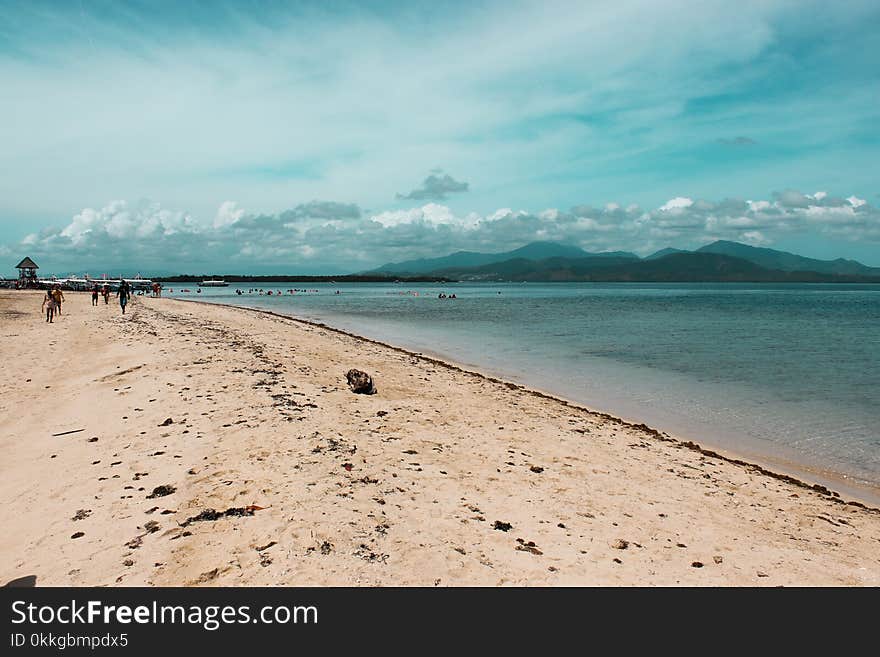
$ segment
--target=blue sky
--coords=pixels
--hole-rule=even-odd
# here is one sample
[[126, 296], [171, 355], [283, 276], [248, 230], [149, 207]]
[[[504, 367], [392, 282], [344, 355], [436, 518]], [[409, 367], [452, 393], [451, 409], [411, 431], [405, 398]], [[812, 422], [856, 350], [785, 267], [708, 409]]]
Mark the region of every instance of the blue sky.
[[623, 249], [646, 253], [669, 245], [687, 249], [723, 237], [819, 257], [849, 257], [880, 266], [880, 101], [880, 6], [875, 2], [677, 2], [299, 3], [285, 2], [5, 2], [0, 3], [0, 255], [13, 265], [27, 253], [49, 271], [66, 272], [133, 267], [145, 271], [259, 271], [325, 273], [364, 269], [385, 262], [459, 250], [503, 251], [536, 239], [560, 239], [593, 250]]

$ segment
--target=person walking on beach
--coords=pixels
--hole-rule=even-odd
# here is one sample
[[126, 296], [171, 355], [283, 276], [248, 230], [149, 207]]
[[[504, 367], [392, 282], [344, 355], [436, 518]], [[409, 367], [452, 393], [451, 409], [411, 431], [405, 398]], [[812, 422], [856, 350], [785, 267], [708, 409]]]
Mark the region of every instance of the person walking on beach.
[[53, 319], [55, 310], [55, 301], [51, 289], [47, 289], [46, 294], [43, 300], [41, 311], [45, 310], [46, 314], [46, 321], [49, 323], [53, 323]]
[[104, 298], [106, 306], [109, 303], [109, 299], [110, 291], [109, 287], [106, 283], [102, 289], [102, 294]]
[[130, 298], [130, 288], [128, 284], [122, 279], [117, 294], [123, 315], [125, 313], [126, 306]]
[[96, 283], [93, 287], [92, 294], [92, 305], [94, 306], [98, 306], [99, 288], [97, 284]]
[[55, 302], [55, 311], [59, 316], [61, 315], [62, 303], [64, 299], [63, 293], [59, 285], [56, 285], [51, 293], [53, 298]]

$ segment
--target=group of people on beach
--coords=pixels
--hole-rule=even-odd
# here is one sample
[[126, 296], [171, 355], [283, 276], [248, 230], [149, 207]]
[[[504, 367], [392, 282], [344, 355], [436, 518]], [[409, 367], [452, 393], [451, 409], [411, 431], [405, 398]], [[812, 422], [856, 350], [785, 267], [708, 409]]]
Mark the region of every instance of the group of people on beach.
[[46, 316], [47, 323], [53, 323], [56, 313], [59, 317], [62, 313], [62, 303], [64, 300], [64, 295], [59, 285], [56, 285], [46, 290], [46, 296], [44, 297], [41, 312], [45, 310]]
[[92, 290], [92, 305], [97, 307], [99, 295], [103, 296], [105, 303], [105, 305], [109, 303], [109, 299], [110, 289], [108, 285], [99, 286], [95, 284]]
[[[43, 300], [41, 311], [46, 313], [46, 322], [53, 323], [56, 315], [61, 316], [64, 296], [60, 285], [54, 285], [46, 290], [46, 294]], [[119, 301], [122, 312], [124, 315], [132, 294], [132, 289], [129, 283], [121, 280], [116, 295]], [[107, 284], [101, 285], [95, 284], [92, 289], [91, 294], [92, 306], [99, 306], [99, 296], [103, 296], [105, 304], [109, 304], [110, 288]]]

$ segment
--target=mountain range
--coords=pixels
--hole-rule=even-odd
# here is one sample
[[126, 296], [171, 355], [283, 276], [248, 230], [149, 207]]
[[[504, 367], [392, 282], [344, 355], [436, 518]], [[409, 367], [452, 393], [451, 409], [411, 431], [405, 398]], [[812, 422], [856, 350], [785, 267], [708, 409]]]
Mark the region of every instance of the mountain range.
[[880, 282], [880, 267], [870, 267], [856, 261], [843, 259], [819, 260], [777, 250], [755, 247], [731, 241], [719, 240], [693, 251], [665, 248], [644, 258], [625, 251], [591, 253], [572, 245], [550, 242], [534, 242], [515, 250], [501, 253], [484, 253], [461, 251], [443, 257], [413, 260], [388, 264], [366, 273], [391, 277], [425, 275], [461, 280], [512, 281], [550, 281], [717, 282], [730, 281], [753, 282]]
[[405, 274], [423, 274], [441, 270], [470, 268], [519, 259], [530, 261], [538, 261], [557, 257], [576, 259], [587, 257], [624, 257], [635, 260], [639, 259], [636, 254], [627, 252], [590, 253], [578, 247], [554, 242], [537, 241], [511, 251], [500, 253], [486, 253], [459, 251], [443, 257], [411, 260], [398, 263], [388, 263], [368, 273]]

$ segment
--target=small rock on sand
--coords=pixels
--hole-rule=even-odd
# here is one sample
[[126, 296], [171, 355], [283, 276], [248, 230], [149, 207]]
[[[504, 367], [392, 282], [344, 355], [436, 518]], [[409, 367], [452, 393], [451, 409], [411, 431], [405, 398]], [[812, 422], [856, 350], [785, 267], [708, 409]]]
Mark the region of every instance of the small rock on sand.
[[376, 390], [371, 376], [365, 372], [355, 369], [351, 369], [346, 374], [346, 378], [349, 386], [352, 391], [359, 394], [374, 394]]

